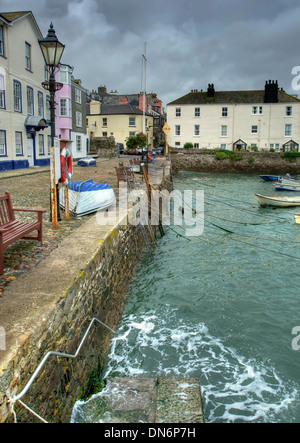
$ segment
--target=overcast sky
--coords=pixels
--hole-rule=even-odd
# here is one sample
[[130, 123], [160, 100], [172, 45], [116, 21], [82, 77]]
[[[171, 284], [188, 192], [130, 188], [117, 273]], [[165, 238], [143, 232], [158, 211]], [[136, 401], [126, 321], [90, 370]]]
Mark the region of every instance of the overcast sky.
[[192, 89], [205, 90], [209, 83], [214, 83], [216, 90], [263, 89], [266, 80], [278, 80], [280, 86], [290, 93], [299, 92], [292, 89], [292, 68], [300, 65], [300, 0], [152, 0], [148, 2], [140, 0], [0, 0], [1, 12], [32, 10], [44, 37], [52, 20], [59, 40], [67, 46], [61, 62], [74, 66], [74, 78], [81, 78], [83, 85], [90, 90], [106, 84], [108, 91], [115, 90], [122, 94], [139, 92], [142, 88], [142, 56], [145, 41], [147, 44], [147, 92], [156, 92], [164, 105], [188, 93]]

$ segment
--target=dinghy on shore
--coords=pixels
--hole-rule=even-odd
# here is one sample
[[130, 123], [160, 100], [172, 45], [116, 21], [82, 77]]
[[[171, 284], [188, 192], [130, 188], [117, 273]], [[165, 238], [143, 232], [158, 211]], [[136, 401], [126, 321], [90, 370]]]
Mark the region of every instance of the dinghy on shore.
[[[91, 179], [84, 182], [71, 182], [69, 185], [69, 210], [77, 216], [81, 216], [95, 212], [99, 210], [107, 210], [115, 201], [115, 194], [113, 189], [106, 184], [96, 183]], [[60, 204], [64, 209], [65, 201], [65, 187], [60, 188]]]

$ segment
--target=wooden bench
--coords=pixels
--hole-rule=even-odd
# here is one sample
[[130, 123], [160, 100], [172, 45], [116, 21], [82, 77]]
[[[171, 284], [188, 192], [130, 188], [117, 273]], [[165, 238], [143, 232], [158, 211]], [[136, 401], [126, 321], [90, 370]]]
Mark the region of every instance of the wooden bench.
[[117, 179], [118, 183], [118, 188], [120, 183], [121, 182], [133, 182], [134, 180], [134, 175], [130, 168], [126, 167], [122, 166], [124, 167], [115, 168], [116, 170]]
[[[0, 196], [0, 275], [3, 274], [3, 258], [5, 249], [13, 243], [21, 239], [32, 240], [36, 240], [42, 242], [42, 215], [47, 211], [42, 209], [27, 209], [13, 208], [10, 195], [7, 191], [4, 196]], [[27, 222], [16, 220], [15, 215], [17, 211], [37, 213], [38, 217], [37, 221]], [[37, 231], [37, 237], [29, 237], [28, 234], [33, 231]]]

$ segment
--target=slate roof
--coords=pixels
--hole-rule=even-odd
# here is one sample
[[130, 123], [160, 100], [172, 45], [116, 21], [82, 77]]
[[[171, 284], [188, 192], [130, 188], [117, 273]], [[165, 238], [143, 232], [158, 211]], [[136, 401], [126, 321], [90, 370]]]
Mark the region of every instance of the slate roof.
[[1, 20], [10, 26], [16, 21], [23, 18], [27, 16], [30, 16], [33, 21], [33, 22], [40, 37], [42, 37], [43, 36], [41, 31], [38, 25], [32, 12], [33, 11], [18, 11], [14, 12], [0, 12], [0, 20]]
[[[129, 104], [125, 104], [123, 105], [101, 105], [101, 108], [100, 115], [143, 115], [143, 111]], [[87, 113], [88, 115], [92, 115], [94, 114], [90, 114], [90, 110], [88, 106]], [[152, 115], [146, 112], [145, 115], [152, 117]]]
[[[190, 105], [213, 104], [264, 104], [264, 98], [265, 92], [266, 91], [262, 90], [252, 91], [215, 91], [214, 97], [208, 97], [206, 92], [192, 92], [168, 104], [169, 105]], [[298, 98], [288, 94], [280, 89], [278, 91], [278, 103], [300, 102]]]

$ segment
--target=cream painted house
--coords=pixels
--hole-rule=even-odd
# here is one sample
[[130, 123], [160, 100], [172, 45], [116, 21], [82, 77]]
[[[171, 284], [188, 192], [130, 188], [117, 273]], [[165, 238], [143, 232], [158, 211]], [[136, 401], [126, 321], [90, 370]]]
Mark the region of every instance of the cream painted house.
[[[92, 99], [87, 116], [87, 137], [91, 138], [106, 137], [114, 137], [116, 143], [122, 143], [126, 148], [126, 139], [139, 133], [143, 132], [143, 111], [135, 107], [128, 104], [120, 105], [103, 105], [98, 101]], [[145, 130], [148, 135], [148, 144], [150, 151], [153, 147], [153, 117], [151, 114], [145, 113]]]
[[169, 147], [182, 148], [188, 142], [193, 144], [194, 148], [205, 149], [214, 149], [219, 148], [232, 150], [249, 149], [256, 146], [259, 150], [289, 150], [294, 148], [299, 150], [300, 138], [300, 100], [294, 96], [289, 95], [282, 90], [278, 88], [278, 83], [274, 81], [268, 81], [265, 85], [265, 89], [256, 91], [215, 91], [214, 86], [210, 84], [206, 92], [195, 90], [183, 97], [172, 102], [167, 105], [167, 120], [171, 129], [168, 137]]
[[21, 12], [0, 13], [0, 170], [18, 169], [30, 166], [41, 166], [49, 164], [49, 152], [51, 141], [49, 128], [47, 122], [50, 117], [49, 107], [47, 103], [47, 93], [43, 88], [41, 84], [45, 79], [44, 61], [38, 40], [43, 37], [31, 11]]

